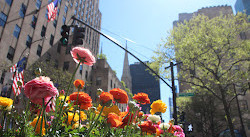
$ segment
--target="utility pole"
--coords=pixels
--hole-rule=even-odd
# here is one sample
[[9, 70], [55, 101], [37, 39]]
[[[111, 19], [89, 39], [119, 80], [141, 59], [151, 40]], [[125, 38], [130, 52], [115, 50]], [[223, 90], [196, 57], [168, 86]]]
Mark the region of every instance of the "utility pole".
[[176, 100], [176, 90], [174, 78], [174, 73], [173, 66], [174, 66], [173, 62], [170, 62], [171, 71], [171, 75], [172, 87], [171, 86], [172, 91], [173, 103], [173, 118], [175, 119], [174, 124], [177, 125], [178, 123], [177, 119], [177, 115]]

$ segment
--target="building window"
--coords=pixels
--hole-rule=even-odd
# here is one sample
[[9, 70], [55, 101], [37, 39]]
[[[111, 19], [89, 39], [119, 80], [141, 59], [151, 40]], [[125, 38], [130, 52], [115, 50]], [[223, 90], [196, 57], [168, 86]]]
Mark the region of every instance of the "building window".
[[71, 46], [67, 46], [66, 49], [66, 50], [65, 54], [69, 54], [71, 49]]
[[101, 77], [97, 77], [96, 80], [96, 85], [99, 86], [101, 85]]
[[44, 37], [46, 32], [46, 28], [47, 27], [43, 26], [41, 32], [41, 37]]
[[26, 42], [26, 46], [30, 48], [32, 41], [32, 39], [28, 34]]
[[68, 8], [66, 5], [64, 9], [65, 14], [67, 14]]
[[17, 25], [16, 24], [13, 34], [17, 39], [19, 36], [21, 28]]
[[83, 67], [84, 66], [80, 65], [80, 74], [82, 74]]
[[7, 53], [7, 58], [12, 61], [14, 56], [15, 50], [13, 47], [9, 46], [8, 55]]
[[58, 44], [57, 51], [59, 54], [61, 51], [61, 46], [62, 45]]
[[110, 83], [111, 81], [110, 86], [112, 89], [112, 84], [113, 84], [111, 79]]
[[62, 19], [63, 24], [65, 24], [66, 18], [67, 17], [63, 16]]
[[77, 13], [77, 10], [74, 10], [74, 15], [78, 14]]
[[6, 72], [6, 70], [3, 70], [0, 80], [0, 83], [3, 84]]
[[88, 77], [88, 71], [86, 71], [85, 76], [86, 81]]
[[37, 0], [36, 3], [36, 8], [39, 9], [40, 9], [41, 5], [41, 0]]
[[0, 26], [4, 26], [7, 20], [7, 15], [2, 12], [1, 11], [0, 18]]
[[57, 24], [57, 20], [54, 20], [53, 23], [53, 25], [56, 29]]
[[22, 3], [19, 13], [19, 15], [23, 18], [24, 18], [26, 11], [26, 6]]
[[51, 47], [53, 45], [54, 37], [51, 33], [50, 42]]
[[57, 12], [57, 16], [58, 18], [59, 14], [60, 11], [58, 7]]
[[33, 15], [31, 25], [35, 30], [36, 23], [37, 21], [37, 17]]
[[48, 19], [48, 9], [46, 8], [45, 18]]
[[78, 6], [78, 2], [75, 2], [75, 8], [79, 7]]
[[12, 0], [5, 0], [6, 3], [11, 6], [12, 2]]
[[39, 44], [37, 50], [37, 54], [40, 58], [42, 51], [42, 46], [40, 45]]
[[65, 71], [66, 69], [66, 72], [69, 68], [69, 62], [64, 62], [63, 70]]

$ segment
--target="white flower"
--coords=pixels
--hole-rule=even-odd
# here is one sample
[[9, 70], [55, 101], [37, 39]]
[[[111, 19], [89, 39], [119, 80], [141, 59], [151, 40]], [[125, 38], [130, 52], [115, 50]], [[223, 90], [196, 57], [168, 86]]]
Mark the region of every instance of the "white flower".
[[163, 129], [168, 130], [170, 128], [170, 124], [168, 123], [161, 123], [159, 126], [161, 130], [165, 130]]
[[161, 120], [160, 116], [156, 115], [149, 115], [147, 118], [147, 120], [149, 120], [153, 122], [154, 123], [158, 123], [160, 120], [161, 122]]

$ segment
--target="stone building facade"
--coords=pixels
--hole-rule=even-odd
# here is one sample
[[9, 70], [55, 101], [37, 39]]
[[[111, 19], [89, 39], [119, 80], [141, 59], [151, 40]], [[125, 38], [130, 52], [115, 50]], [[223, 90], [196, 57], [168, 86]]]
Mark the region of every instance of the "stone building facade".
[[[106, 92], [110, 91], [111, 89], [116, 88], [124, 89], [124, 88], [121, 82], [117, 77], [116, 74], [111, 68], [105, 59], [98, 59], [95, 65], [93, 66], [92, 75], [91, 91], [90, 95], [91, 95], [93, 101], [97, 101], [98, 100], [97, 89], [99, 89], [99, 88]], [[118, 102], [118, 106], [122, 112], [126, 110], [126, 105], [124, 104], [119, 104]]]
[[[51, 0], [0, 0], [0, 62], [9, 65], [0, 71], [0, 75], [1, 79], [0, 83], [0, 87], [9, 81], [10, 74], [8, 72], [9, 67], [18, 62], [21, 57], [28, 55], [27, 68], [43, 56], [49, 59], [53, 59], [58, 65], [58, 67], [68, 71], [72, 73], [77, 65], [73, 60], [70, 54], [70, 47], [62, 46], [59, 41], [61, 37], [61, 26], [65, 24], [68, 25], [77, 25], [84, 28], [85, 26], [74, 21], [70, 18], [73, 16], [87, 23], [97, 29], [101, 29], [101, 13], [99, 10], [99, 0], [58, 0], [58, 8], [57, 15], [54, 21], [47, 22], [47, 11], [48, 13], [47, 5], [53, 1]], [[85, 36], [83, 45], [77, 45], [90, 49], [94, 56], [96, 56], [99, 50], [99, 45], [100, 35], [89, 28], [86, 27]], [[86, 65], [82, 65], [77, 72], [76, 78], [80, 78], [86, 81], [90, 80], [92, 67]], [[73, 29], [72, 28], [69, 35], [73, 35]], [[72, 43], [70, 39], [69, 44]]]

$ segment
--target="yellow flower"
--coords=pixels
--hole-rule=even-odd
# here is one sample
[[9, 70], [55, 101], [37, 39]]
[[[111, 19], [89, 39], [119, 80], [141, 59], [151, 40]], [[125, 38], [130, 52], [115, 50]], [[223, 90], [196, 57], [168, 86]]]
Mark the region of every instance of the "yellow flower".
[[[105, 106], [102, 113], [103, 116], [108, 116], [108, 114], [112, 112], [117, 114], [118, 116], [120, 112], [120, 111], [118, 107], [119, 106], [114, 105], [111, 107], [107, 107]], [[98, 111], [95, 113], [99, 113], [101, 110], [102, 106], [100, 104], [97, 109]]]
[[78, 123], [80, 122], [75, 122], [77, 123], [73, 124], [72, 129], [76, 129], [79, 128], [79, 125], [81, 129], [82, 127], [84, 126]]
[[7, 107], [11, 106], [13, 104], [13, 100], [9, 98], [4, 97], [0, 97], [0, 106]]
[[157, 112], [165, 113], [167, 108], [166, 104], [161, 100], [157, 100], [155, 101], [151, 104], [151, 108], [150, 113], [153, 115]]
[[[40, 117], [40, 118], [35, 131], [37, 133], [35, 134], [40, 134], [41, 121], [42, 117]], [[35, 127], [36, 123], [37, 123], [38, 117], [37, 117], [29, 124], [34, 127]], [[43, 120], [42, 129], [42, 135], [45, 135], [45, 120]]]
[[[75, 117], [74, 114], [75, 113], [69, 112], [68, 113], [68, 124], [71, 124], [72, 121], [72, 119], [74, 122], [79, 121], [79, 116], [76, 112], [75, 115]], [[74, 116], [74, 120], [73, 119], [73, 118]]]
[[[59, 100], [63, 101], [65, 97], [66, 96], [59, 96]], [[66, 103], [69, 99], [69, 96], [66, 97]]]
[[[73, 122], [78, 122], [79, 121], [79, 112], [75, 112], [75, 116], [74, 115], [74, 113], [70, 112], [68, 112], [68, 123], [71, 124], [72, 120], [75, 121]], [[80, 111], [80, 117], [81, 119], [80, 120], [83, 121], [87, 119], [87, 115], [82, 111]], [[74, 120], [73, 120], [73, 116], [74, 116]]]
[[80, 111], [80, 117], [82, 121], [85, 121], [87, 119], [87, 115], [82, 111]]

